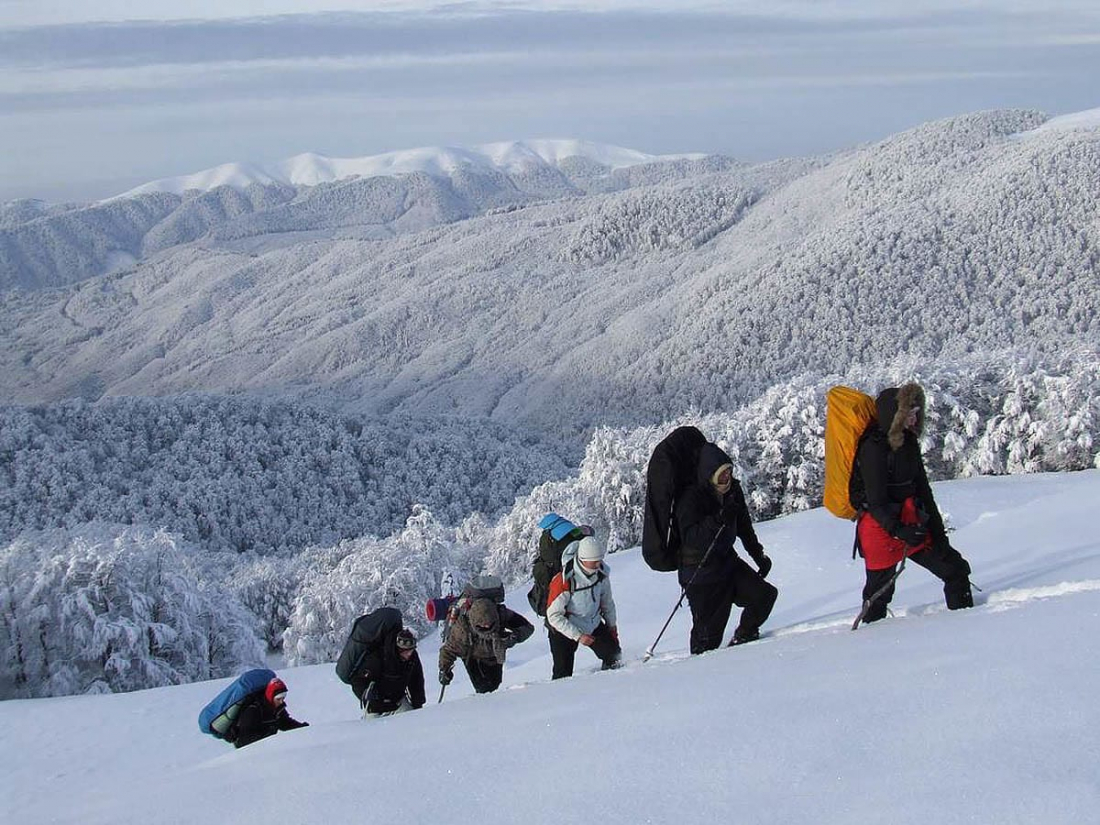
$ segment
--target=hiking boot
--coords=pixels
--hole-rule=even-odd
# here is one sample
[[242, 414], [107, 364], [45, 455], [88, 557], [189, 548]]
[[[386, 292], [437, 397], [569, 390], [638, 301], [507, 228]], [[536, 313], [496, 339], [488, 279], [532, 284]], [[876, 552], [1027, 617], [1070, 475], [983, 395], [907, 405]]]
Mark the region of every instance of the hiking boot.
[[744, 632], [737, 630], [728, 644], [730, 647], [754, 641], [760, 638], [760, 633], [758, 629]]

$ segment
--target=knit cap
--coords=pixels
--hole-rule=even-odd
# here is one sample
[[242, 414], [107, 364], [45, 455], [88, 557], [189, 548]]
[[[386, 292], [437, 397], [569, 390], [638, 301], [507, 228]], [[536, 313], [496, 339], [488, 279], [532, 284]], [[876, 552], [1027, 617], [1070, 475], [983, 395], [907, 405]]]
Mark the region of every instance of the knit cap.
[[592, 536], [586, 536], [578, 542], [577, 559], [583, 561], [602, 561], [605, 555], [605, 548]]
[[276, 696], [287, 694], [287, 686], [280, 678], [276, 677], [269, 681], [265, 689], [264, 694], [267, 701], [270, 705], [274, 705]]

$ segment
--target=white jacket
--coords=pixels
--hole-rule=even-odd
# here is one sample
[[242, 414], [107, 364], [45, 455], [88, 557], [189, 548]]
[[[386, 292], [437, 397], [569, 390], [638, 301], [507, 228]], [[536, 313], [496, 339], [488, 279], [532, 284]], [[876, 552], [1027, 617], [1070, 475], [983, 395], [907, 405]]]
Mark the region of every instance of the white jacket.
[[605, 561], [590, 577], [569, 553], [567, 548], [563, 570], [550, 581], [546, 618], [553, 629], [575, 641], [583, 635], [591, 635], [603, 620], [609, 627], [616, 627], [616, 612], [609, 575], [610, 570]]

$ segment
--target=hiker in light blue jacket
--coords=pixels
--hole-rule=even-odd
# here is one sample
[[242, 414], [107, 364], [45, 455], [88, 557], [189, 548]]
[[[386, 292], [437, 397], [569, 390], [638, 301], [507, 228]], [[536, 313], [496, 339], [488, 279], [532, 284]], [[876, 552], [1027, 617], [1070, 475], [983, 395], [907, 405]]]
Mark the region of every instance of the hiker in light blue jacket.
[[551, 580], [546, 617], [549, 624], [549, 638], [553, 661], [553, 680], [572, 676], [576, 651], [579, 645], [590, 647], [607, 669], [618, 667], [621, 657], [615, 606], [609, 577], [610, 569], [604, 562], [605, 549], [594, 536], [587, 536], [570, 544], [562, 554], [562, 571]]

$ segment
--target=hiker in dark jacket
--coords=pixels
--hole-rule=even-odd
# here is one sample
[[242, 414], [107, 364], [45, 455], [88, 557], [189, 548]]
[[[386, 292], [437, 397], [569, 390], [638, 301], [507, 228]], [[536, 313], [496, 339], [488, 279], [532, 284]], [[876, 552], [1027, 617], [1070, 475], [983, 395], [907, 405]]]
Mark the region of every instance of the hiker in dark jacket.
[[238, 749], [279, 732], [308, 726], [307, 722], [295, 720], [289, 714], [285, 704], [287, 688], [284, 682], [278, 678], [274, 678], [261, 690], [255, 691], [243, 700], [239, 713], [226, 738]]
[[[973, 606], [968, 563], [950, 544], [927, 477], [919, 445], [925, 414], [925, 393], [918, 384], [908, 383], [901, 387], [884, 389], [876, 399], [877, 421], [861, 439], [856, 456], [858, 476], [853, 482], [852, 501], [862, 504], [857, 523], [857, 540], [866, 565], [866, 582], [862, 596], [867, 600], [890, 581], [898, 564], [906, 556], [944, 581], [946, 606], [951, 610]], [[884, 618], [895, 588], [890, 584], [868, 609], [862, 621], [871, 622]]]
[[416, 638], [412, 631], [404, 628], [400, 611], [391, 607], [383, 607], [358, 618], [354, 624], [336, 665], [337, 675], [348, 684], [368, 717], [422, 707], [425, 702], [423, 668], [416, 650]]
[[439, 682], [447, 686], [453, 679], [453, 669], [456, 659], [462, 660], [476, 693], [488, 693], [496, 690], [502, 681], [507, 649], [528, 639], [534, 633], [534, 627], [525, 617], [488, 598], [477, 598], [457, 619], [450, 627], [446, 641], [439, 651]]
[[[732, 461], [717, 445], [708, 442], [700, 449], [696, 484], [688, 488], [676, 503], [675, 514], [682, 542], [678, 572], [680, 584], [685, 588], [693, 619], [689, 650], [694, 654], [717, 648], [721, 643], [733, 604], [743, 608], [740, 621], [729, 644], [734, 645], [759, 639], [759, 629], [769, 616], [778, 594], [777, 588], [764, 580], [773, 566], [755, 533], [740, 484], [732, 476]], [[735, 551], [734, 545], [738, 537], [760, 571], [753, 570]]]

